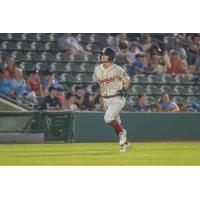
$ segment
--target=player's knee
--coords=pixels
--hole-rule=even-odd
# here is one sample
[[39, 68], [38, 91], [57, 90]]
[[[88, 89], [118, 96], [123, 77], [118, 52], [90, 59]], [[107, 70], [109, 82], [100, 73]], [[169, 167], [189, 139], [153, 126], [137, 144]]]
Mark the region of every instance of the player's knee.
[[107, 115], [104, 116], [104, 120], [106, 123], [110, 123], [113, 119], [110, 119], [112, 118]]

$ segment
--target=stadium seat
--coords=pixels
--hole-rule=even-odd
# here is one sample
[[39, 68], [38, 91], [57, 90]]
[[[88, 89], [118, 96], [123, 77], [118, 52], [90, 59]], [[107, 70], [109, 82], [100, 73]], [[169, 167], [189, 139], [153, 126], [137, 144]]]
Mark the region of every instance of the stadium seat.
[[131, 96], [127, 98], [127, 102], [129, 102], [131, 104], [136, 103], [138, 99], [138, 96], [136, 95], [132, 96]]
[[17, 50], [16, 44], [14, 42], [10, 41], [5, 41], [1, 43], [0, 48], [3, 50]]
[[160, 88], [161, 93], [168, 93], [170, 95], [178, 95], [178, 94], [174, 88], [173, 86], [168, 85], [164, 85], [160, 87]]
[[45, 50], [50, 51], [54, 51], [58, 50], [57, 46], [56, 46], [55, 42], [48, 42], [46, 43], [45, 44]]
[[95, 66], [93, 63], [82, 63], [81, 66], [83, 68], [85, 72], [92, 73], [94, 72]]
[[64, 62], [70, 62], [70, 55], [66, 53], [57, 53], [56, 56], [57, 61]]
[[10, 38], [8, 34], [9, 33], [0, 33], [0, 40], [5, 41], [6, 40], [10, 40]]
[[76, 73], [85, 72], [83, 66], [79, 63], [68, 63], [67, 65], [71, 70], [74, 74], [74, 71]]
[[91, 83], [93, 82], [91, 77], [87, 76], [86, 74], [80, 73], [76, 75], [77, 80], [78, 82]]
[[133, 79], [133, 82], [135, 83], [146, 84], [144, 83], [149, 84], [151, 83], [151, 79], [147, 76], [143, 74], [136, 74]]
[[38, 41], [44, 42], [48, 42], [51, 41], [49, 34], [43, 33], [37, 33], [37, 37], [36, 35]]
[[57, 34], [56, 33], [53, 33], [49, 34], [49, 40], [53, 42], [57, 41], [56, 40]]
[[7, 51], [0, 51], [0, 60], [3, 61], [10, 56], [10, 53]]
[[176, 79], [180, 82], [178, 83], [185, 84], [191, 84], [191, 77], [190, 76], [186, 76], [181, 74], [177, 74], [179, 75], [176, 75]]
[[43, 61], [43, 60], [40, 53], [38, 53], [30, 51], [30, 53], [29, 51], [26, 55], [26, 59], [30, 61]]
[[[56, 72], [65, 72], [69, 71], [69, 69], [68, 71], [69, 67], [68, 69], [65, 64], [61, 63], [57, 63], [55, 62], [50, 65], [54, 68], [55, 68]], [[70, 73], [71, 71], [70, 69]]]
[[101, 51], [101, 47], [99, 45], [92, 43], [90, 43], [86, 45], [86, 50], [90, 51], [91, 52], [100, 52]]
[[31, 43], [22, 41], [18, 41], [16, 45], [18, 50], [32, 51], [30, 50], [32, 50], [31, 47]]
[[75, 54], [71, 54], [70, 59], [71, 62], [84, 62], [85, 58], [84, 60], [84, 55], [83, 54], [79, 54], [73, 53]]
[[149, 92], [153, 95], [157, 95], [156, 96], [161, 94], [160, 87], [155, 85], [148, 85], [147, 88]]
[[41, 56], [43, 61], [47, 61], [50, 62], [48, 61], [52, 62], [56, 62], [57, 60], [56, 54], [55, 54], [48, 52], [42, 52]]
[[165, 81], [164, 77], [163, 77], [159, 75], [149, 75], [148, 78], [149, 78], [151, 83], [154, 84], [164, 84], [165, 82]]
[[131, 87], [130, 86], [127, 90], [127, 95], [132, 96], [130, 95], [136, 94], [136, 91]]
[[72, 75], [67, 73], [64, 73], [60, 76], [62, 76], [62, 80], [70, 84], [70, 83], [75, 84], [73, 83], [78, 83], [77, 79], [73, 76]]
[[18, 61], [21, 61], [26, 60], [26, 55], [19, 51], [15, 51], [10, 55]]
[[20, 65], [24, 71], [28, 71], [34, 68], [36, 66], [31, 62], [22, 62]]
[[32, 42], [30, 46], [31, 46], [31, 50], [36, 51], [44, 51], [45, 49], [43, 44], [39, 42]]
[[187, 86], [179, 85], [180, 86], [176, 86], [176, 88], [181, 95], [193, 95], [193, 93], [190, 87], [191, 86]]
[[78, 34], [77, 37], [78, 41], [81, 42], [86, 43], [90, 43], [91, 39], [90, 41], [90, 34]]
[[192, 93], [196, 95], [200, 95], [200, 87], [198, 86], [189, 86], [189, 88], [192, 92]]
[[176, 84], [177, 82], [177, 80], [176, 76], [173, 76], [169, 74], [165, 74], [161, 77], [163, 77], [163, 79], [165, 79], [166, 84]]
[[86, 62], [90, 62], [95, 63], [99, 62], [99, 58], [100, 60], [99, 56], [91, 54], [86, 55], [84, 57]]
[[35, 64], [35, 68], [36, 68], [42, 71], [45, 71], [50, 68], [50, 65], [44, 62], [38, 62], [36, 63]]
[[134, 85], [132, 88], [133, 93], [136, 94], [149, 94], [150, 93], [150, 89], [149, 91], [146, 85]]
[[68, 92], [72, 92], [72, 88], [70, 87], [69, 86], [66, 82], [60, 82], [60, 83], [64, 89], [64, 90]]
[[9, 33], [9, 38], [14, 41], [22, 41], [26, 40], [25, 34], [23, 33]]
[[26, 33], [24, 34], [25, 40], [30, 41], [37, 41], [37, 34], [35, 33]]

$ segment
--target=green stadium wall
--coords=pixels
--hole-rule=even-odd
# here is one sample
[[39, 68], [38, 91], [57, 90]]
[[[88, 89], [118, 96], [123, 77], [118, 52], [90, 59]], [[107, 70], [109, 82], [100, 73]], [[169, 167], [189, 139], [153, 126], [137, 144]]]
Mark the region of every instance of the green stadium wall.
[[[121, 117], [122, 123], [127, 130], [128, 134], [129, 141], [153, 141], [157, 140], [161, 141], [184, 140], [200, 140], [200, 113], [121, 113]], [[115, 133], [113, 129], [108, 125], [104, 123], [104, 113], [84, 112], [78, 112], [74, 114], [74, 120], [73, 124], [74, 140], [76, 142], [105, 142], [118, 141], [118, 138]]]
[[[49, 140], [75, 142], [118, 142], [118, 137], [112, 128], [104, 122], [104, 113], [100, 112], [75, 112], [75, 113], [64, 111], [36, 111], [28, 112], [11, 111], [3, 112], [0, 112], [0, 134], [19, 133], [25, 134], [29, 133], [33, 134], [38, 133], [44, 133], [46, 142]], [[127, 130], [129, 141], [166, 141], [181, 140], [179, 141], [188, 140], [200, 140], [200, 113], [143, 113], [123, 112], [121, 115], [122, 123]]]

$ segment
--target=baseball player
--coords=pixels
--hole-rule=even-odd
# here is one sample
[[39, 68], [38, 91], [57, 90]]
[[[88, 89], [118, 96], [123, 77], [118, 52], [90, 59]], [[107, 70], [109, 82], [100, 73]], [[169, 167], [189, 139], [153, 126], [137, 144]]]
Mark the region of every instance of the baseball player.
[[119, 66], [113, 63], [113, 60], [115, 56], [115, 51], [109, 47], [105, 48], [104, 48], [102, 52], [100, 52], [100, 58], [101, 64], [96, 67], [94, 71], [93, 78], [94, 83], [93, 84], [93, 90], [96, 90], [100, 88], [100, 92], [103, 99], [104, 108], [106, 112], [105, 111], [104, 121], [115, 129], [115, 131], [119, 137], [119, 144], [121, 145], [120, 152], [124, 152], [128, 150], [131, 146], [127, 139], [127, 135], [126, 130], [122, 127], [120, 118], [119, 114], [123, 107], [124, 107], [126, 99], [126, 90], [128, 87], [130, 82], [130, 78], [124, 70]]

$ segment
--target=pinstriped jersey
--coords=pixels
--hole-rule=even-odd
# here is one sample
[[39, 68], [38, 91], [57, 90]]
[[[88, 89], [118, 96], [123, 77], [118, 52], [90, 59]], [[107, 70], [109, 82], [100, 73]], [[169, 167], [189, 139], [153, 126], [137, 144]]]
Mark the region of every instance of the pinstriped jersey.
[[119, 66], [115, 64], [112, 64], [109, 68], [105, 69], [102, 63], [95, 68], [93, 76], [93, 81], [97, 81], [99, 83], [100, 87], [100, 92], [102, 96], [106, 96], [115, 95], [118, 90], [122, 89], [123, 84], [121, 83], [126, 80], [130, 80], [130, 78], [124, 70]]

